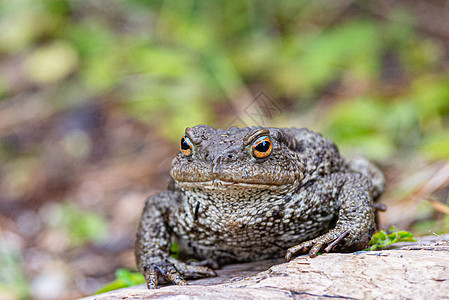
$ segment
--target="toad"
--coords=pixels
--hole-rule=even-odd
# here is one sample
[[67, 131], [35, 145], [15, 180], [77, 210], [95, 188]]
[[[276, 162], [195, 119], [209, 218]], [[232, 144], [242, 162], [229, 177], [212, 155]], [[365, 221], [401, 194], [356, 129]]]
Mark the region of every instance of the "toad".
[[[180, 149], [173, 161], [168, 189], [147, 199], [139, 225], [135, 249], [138, 269], [144, 276], [149, 289], [157, 288], [159, 276], [174, 284], [186, 285], [185, 278], [196, 278], [215, 275], [213, 269], [222, 264], [260, 260], [284, 256], [287, 262], [296, 254], [307, 253], [313, 258], [320, 251], [352, 252], [365, 249], [376, 228], [374, 203], [383, 192], [384, 177], [380, 170], [363, 158], [344, 159], [332, 141], [308, 129], [251, 127], [242, 128], [232, 127], [227, 130], [217, 129], [204, 125], [199, 125], [192, 128], [187, 128], [180, 141]], [[170, 256], [170, 245], [176, 242], [186, 255], [199, 260], [194, 262], [184, 262]]]

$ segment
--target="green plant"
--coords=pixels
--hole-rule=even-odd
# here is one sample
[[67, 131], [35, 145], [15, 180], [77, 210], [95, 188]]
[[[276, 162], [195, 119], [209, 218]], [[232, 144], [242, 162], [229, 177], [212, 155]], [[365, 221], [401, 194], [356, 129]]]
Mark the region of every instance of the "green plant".
[[128, 270], [124, 269], [117, 269], [115, 273], [116, 279], [113, 281], [105, 285], [96, 292], [95, 294], [99, 294], [111, 291], [122, 288], [128, 287], [145, 283], [144, 277], [140, 273], [136, 272], [132, 272]]
[[371, 251], [375, 250], [379, 248], [383, 248], [398, 242], [416, 242], [416, 240], [413, 235], [413, 234], [407, 231], [398, 231], [394, 228], [391, 228], [387, 231], [392, 232], [387, 234], [384, 230], [380, 230], [380, 231], [374, 234], [369, 243], [370, 247], [365, 250]]

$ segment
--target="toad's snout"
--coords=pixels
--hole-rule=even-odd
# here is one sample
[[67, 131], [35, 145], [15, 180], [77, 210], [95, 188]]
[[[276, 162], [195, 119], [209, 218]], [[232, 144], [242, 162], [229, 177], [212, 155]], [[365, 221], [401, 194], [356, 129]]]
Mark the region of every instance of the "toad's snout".
[[212, 172], [213, 174], [217, 174], [221, 173], [222, 168], [225, 163], [229, 163], [237, 160], [239, 155], [240, 153], [241, 155], [241, 149], [238, 147], [229, 147], [222, 152], [213, 159], [212, 166]]

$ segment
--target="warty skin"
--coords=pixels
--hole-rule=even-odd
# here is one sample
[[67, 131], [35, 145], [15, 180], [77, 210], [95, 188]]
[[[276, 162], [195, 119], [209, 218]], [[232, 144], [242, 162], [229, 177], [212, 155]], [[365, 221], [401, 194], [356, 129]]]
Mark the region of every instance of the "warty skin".
[[[158, 276], [178, 285], [186, 284], [185, 278], [196, 278], [216, 275], [211, 267], [232, 262], [244, 262], [284, 256], [288, 262], [295, 254], [308, 252], [312, 258], [321, 250], [347, 252], [360, 250], [366, 247], [376, 227], [374, 201], [383, 193], [384, 175], [372, 164], [361, 158], [346, 160], [340, 155], [334, 143], [309, 129], [249, 127], [243, 128], [232, 127], [228, 130], [215, 129], [205, 125], [187, 128], [180, 144], [180, 151], [173, 161], [170, 176], [170, 183], [167, 191], [148, 197], [140, 222], [135, 247], [137, 266], [146, 279], [148, 288], [157, 288]], [[177, 242], [187, 256], [201, 261], [193, 263], [185, 263], [170, 257], [169, 249], [172, 242]]]

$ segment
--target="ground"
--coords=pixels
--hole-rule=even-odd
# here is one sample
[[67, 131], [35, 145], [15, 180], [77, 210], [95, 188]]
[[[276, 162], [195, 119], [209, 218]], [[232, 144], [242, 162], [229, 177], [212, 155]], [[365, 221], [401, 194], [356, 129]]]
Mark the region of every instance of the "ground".
[[174, 299], [190, 299], [194, 298], [209, 299], [321, 299], [328, 298], [363, 299], [449, 299], [449, 235], [423, 237], [416, 243], [411, 243], [395, 250], [363, 251], [350, 254], [342, 254], [336, 253], [324, 254], [312, 259], [307, 256], [301, 256], [288, 263], [281, 263], [275, 260], [227, 266], [218, 271], [218, 278], [190, 281], [191, 286], [168, 286], [153, 290], [148, 290], [143, 286], [116, 291], [85, 299]]

